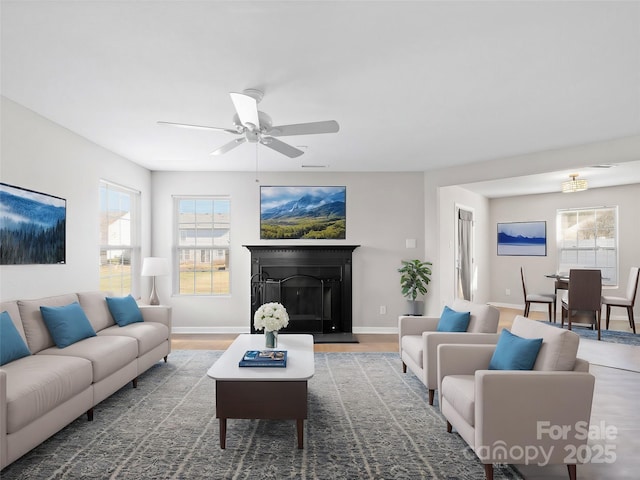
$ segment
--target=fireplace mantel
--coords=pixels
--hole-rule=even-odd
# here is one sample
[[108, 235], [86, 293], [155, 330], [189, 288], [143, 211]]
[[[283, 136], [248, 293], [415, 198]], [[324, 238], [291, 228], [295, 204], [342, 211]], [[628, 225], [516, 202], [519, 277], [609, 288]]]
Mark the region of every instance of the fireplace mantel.
[[244, 245], [251, 253], [251, 313], [250, 324], [251, 332], [256, 333], [253, 324], [253, 315], [259, 306], [268, 302], [278, 302], [283, 304], [289, 313], [290, 319], [286, 332], [323, 334], [352, 332], [352, 253], [359, 245], [317, 245]]

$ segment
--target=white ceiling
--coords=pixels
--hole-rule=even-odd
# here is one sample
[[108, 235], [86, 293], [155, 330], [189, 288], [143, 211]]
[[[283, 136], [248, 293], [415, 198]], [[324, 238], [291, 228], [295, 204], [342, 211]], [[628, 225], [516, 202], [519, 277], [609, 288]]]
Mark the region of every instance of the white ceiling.
[[[225, 134], [157, 125], [160, 120], [231, 128], [234, 111], [228, 92], [258, 87], [266, 93], [259, 107], [279, 124], [337, 119], [340, 133], [279, 138], [296, 146], [305, 146], [305, 154], [294, 160], [261, 146], [257, 152], [260, 171], [424, 171], [640, 135], [640, 2], [540, 2], [322, 1], [8, 1], [2, 0], [1, 94], [100, 145], [153, 170], [188, 170], [253, 171], [256, 167], [256, 147], [247, 143], [218, 158], [208, 153], [230, 140]], [[636, 162], [606, 170], [580, 171], [594, 186], [640, 182], [640, 151]], [[571, 171], [563, 170], [534, 179], [520, 178], [522, 184], [555, 190]], [[474, 186], [487, 197], [504, 195], [496, 181]], [[617, 163], [614, 152], [601, 163]], [[303, 165], [325, 165], [321, 170]]]

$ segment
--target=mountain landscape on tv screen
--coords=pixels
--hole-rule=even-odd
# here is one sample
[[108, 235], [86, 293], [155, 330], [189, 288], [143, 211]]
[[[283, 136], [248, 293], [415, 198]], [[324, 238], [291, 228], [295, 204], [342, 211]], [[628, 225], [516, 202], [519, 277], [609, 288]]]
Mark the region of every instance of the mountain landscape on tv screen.
[[328, 195], [308, 193], [296, 198], [288, 200], [261, 211], [261, 239], [342, 239], [346, 238], [346, 212], [345, 193], [344, 188]]

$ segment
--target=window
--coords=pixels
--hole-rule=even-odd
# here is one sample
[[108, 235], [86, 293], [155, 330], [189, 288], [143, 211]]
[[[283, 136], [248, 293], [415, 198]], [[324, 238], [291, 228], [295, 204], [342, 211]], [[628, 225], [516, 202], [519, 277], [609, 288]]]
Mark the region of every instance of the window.
[[139, 208], [140, 192], [100, 180], [100, 290], [123, 296], [131, 293], [135, 296], [139, 290], [137, 268], [140, 253], [139, 236], [140, 221]]
[[572, 268], [593, 268], [602, 270], [603, 285], [617, 285], [618, 279], [617, 267], [618, 263], [617, 243], [618, 221], [618, 214], [617, 207], [599, 207], [582, 209], [558, 210], [557, 215], [558, 247], [558, 272], [567, 272]]
[[230, 198], [223, 196], [213, 196], [209, 197], [175, 197], [177, 245], [176, 259], [179, 275], [177, 281], [177, 295], [225, 295], [230, 293], [229, 249], [230, 241]]

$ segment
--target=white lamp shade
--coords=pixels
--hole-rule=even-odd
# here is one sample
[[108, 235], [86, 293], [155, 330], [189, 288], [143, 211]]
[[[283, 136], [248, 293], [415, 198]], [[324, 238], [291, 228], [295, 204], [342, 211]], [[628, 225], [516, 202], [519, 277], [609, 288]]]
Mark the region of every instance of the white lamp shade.
[[168, 262], [166, 258], [158, 257], [146, 257], [143, 261], [141, 276], [158, 276], [165, 275], [169, 274], [169, 266]]

